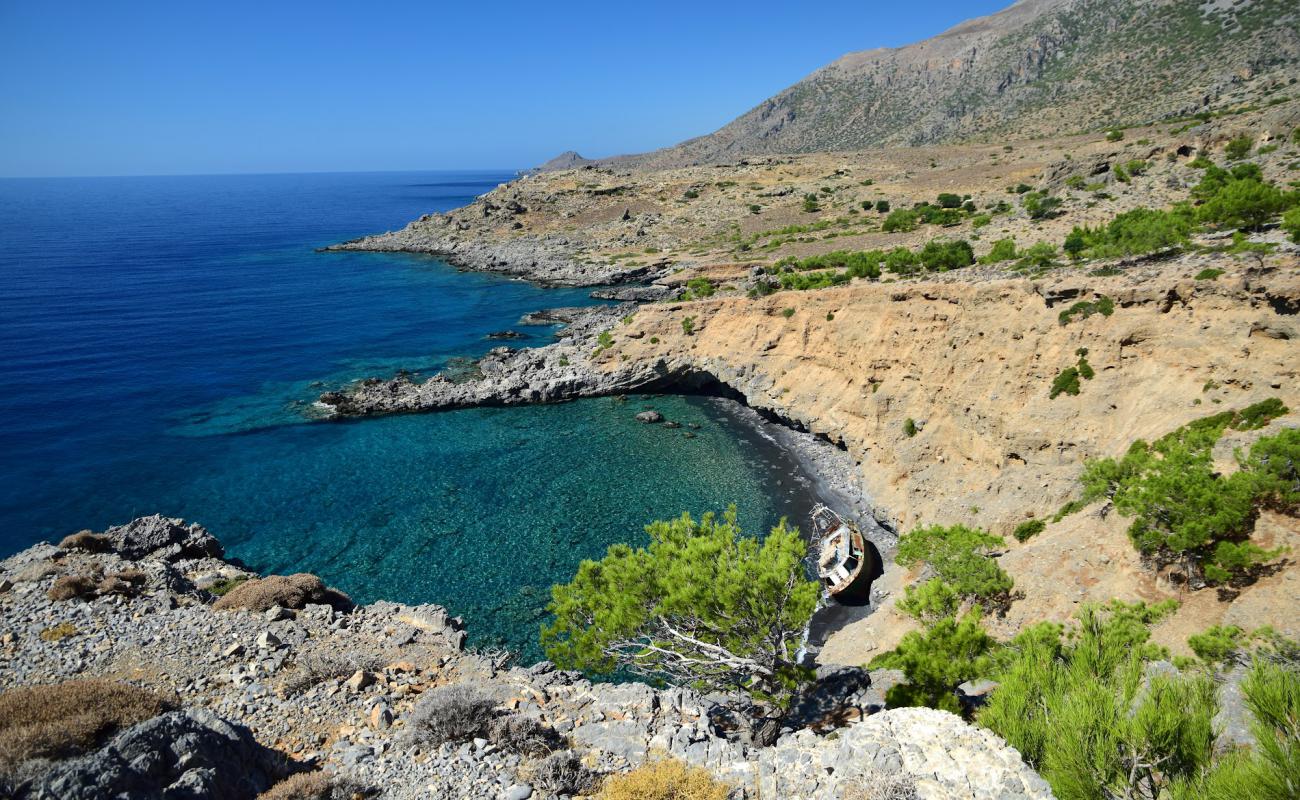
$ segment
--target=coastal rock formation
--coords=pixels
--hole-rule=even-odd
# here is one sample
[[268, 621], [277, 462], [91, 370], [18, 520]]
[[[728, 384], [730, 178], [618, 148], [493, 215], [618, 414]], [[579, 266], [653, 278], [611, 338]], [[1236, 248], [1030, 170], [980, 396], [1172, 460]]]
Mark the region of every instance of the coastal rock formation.
[[[201, 585], [255, 575], [210, 555], [170, 562], [36, 545], [0, 563], [0, 621], [0, 689], [100, 675], [177, 697], [182, 708], [118, 731], [100, 748], [73, 759], [25, 763], [15, 795], [30, 798], [202, 796], [248, 800], [286, 773], [323, 768], [331, 779], [374, 790], [381, 798], [555, 797], [556, 791], [536, 781], [539, 758], [493, 744], [488, 724], [496, 720], [536, 719], [599, 773], [626, 770], [661, 752], [707, 768], [750, 795], [839, 799], [846, 786], [899, 774], [920, 798], [1051, 797], [1041, 779], [1002, 741], [943, 712], [909, 708], [879, 713], [879, 691], [863, 673], [848, 695], [837, 690], [809, 707], [821, 708], [820, 732], [786, 730], [773, 748], [757, 748], [718, 727], [721, 700], [681, 688], [657, 689], [638, 683], [593, 683], [545, 662], [526, 668], [507, 666], [508, 656], [465, 650], [461, 624], [440, 607], [377, 603], [344, 610], [310, 602], [300, 609], [216, 610]], [[417, 701], [432, 688], [469, 687], [496, 703], [478, 738], [423, 747], [411, 744]], [[48, 591], [61, 576], [131, 569], [148, 573], [138, 593], [55, 600]], [[836, 730], [836, 720], [866, 716], [867, 721]], [[150, 528], [158, 518], [142, 518], [122, 528]], [[166, 581], [151, 565], [166, 567]], [[856, 704], [847, 718], [842, 703]]]

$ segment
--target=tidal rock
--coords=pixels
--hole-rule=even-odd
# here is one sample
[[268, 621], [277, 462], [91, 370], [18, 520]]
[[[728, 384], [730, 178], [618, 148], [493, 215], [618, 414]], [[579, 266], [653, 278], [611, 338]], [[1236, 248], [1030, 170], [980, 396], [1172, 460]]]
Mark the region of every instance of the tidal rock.
[[651, 424], [659, 423], [663, 421], [663, 417], [659, 412], [652, 410], [637, 413], [635, 417], [637, 421], [644, 423]]

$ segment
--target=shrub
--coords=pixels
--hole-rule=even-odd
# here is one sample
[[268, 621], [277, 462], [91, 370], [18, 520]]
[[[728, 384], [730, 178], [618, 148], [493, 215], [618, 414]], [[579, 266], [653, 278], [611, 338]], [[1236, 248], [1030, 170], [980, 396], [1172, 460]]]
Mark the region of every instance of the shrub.
[[1014, 529], [1013, 536], [1016, 540], [1022, 542], [1026, 541], [1044, 530], [1046, 526], [1046, 522], [1040, 519], [1032, 519], [1021, 523]]
[[51, 642], [57, 642], [69, 637], [76, 635], [79, 631], [73, 623], [68, 621], [64, 621], [43, 629], [37, 634], [42, 641]]
[[1071, 323], [1075, 318], [1086, 319], [1094, 314], [1100, 314], [1109, 318], [1114, 312], [1114, 303], [1112, 299], [1102, 294], [1096, 301], [1078, 301], [1060, 312], [1058, 319], [1060, 325], [1065, 326]]
[[106, 552], [112, 549], [111, 541], [108, 537], [101, 534], [96, 534], [88, 530], [86, 530], [64, 537], [59, 543], [59, 548], [67, 550], [79, 550], [84, 552], [97, 553]]
[[747, 207], [751, 214], [759, 214], [762, 210], [762, 206], [758, 204], [751, 204]]
[[691, 299], [706, 298], [712, 296], [716, 291], [714, 285], [708, 278], [702, 277], [697, 277], [688, 281], [686, 285], [687, 291], [683, 299]]
[[973, 216], [971, 220], [972, 228], [977, 229], [984, 227], [990, 224], [992, 220], [992, 215], [985, 213]]
[[370, 672], [378, 670], [383, 664], [380, 658], [363, 654], [354, 649], [337, 651], [331, 650], [314, 650], [295, 658], [295, 670], [285, 678], [283, 686], [286, 693], [290, 696], [298, 695], [317, 685], [327, 681], [348, 678], [359, 670]]
[[806, 194], [803, 199], [802, 209], [806, 213], [814, 213], [820, 210], [818, 199], [815, 194]]
[[1131, 176], [1137, 177], [1145, 173], [1149, 166], [1147, 161], [1139, 159], [1128, 161], [1124, 166], [1125, 171]]
[[1019, 257], [1014, 267], [1017, 270], [1044, 270], [1055, 266], [1055, 258], [1057, 251], [1053, 245], [1045, 242], [1040, 242], [1019, 253]]
[[918, 430], [914, 420], [909, 417], [904, 421], [903, 428], [904, 432], [909, 438], [913, 437], [917, 434]]
[[689, 199], [696, 199], [700, 196], [698, 190], [693, 189], [689, 189], [684, 192], [684, 198]]
[[36, 758], [65, 758], [94, 748], [116, 731], [156, 716], [173, 707], [174, 703], [158, 694], [128, 684], [101, 679], [84, 679], [50, 685], [16, 688], [0, 693], [0, 774], [10, 773], [23, 762]]
[[1001, 606], [1009, 595], [1014, 582], [988, 553], [1003, 544], [1002, 538], [982, 530], [959, 525], [949, 527], [937, 526], [922, 527], [903, 535], [900, 539], [895, 561], [899, 564], [910, 569], [924, 563], [929, 565], [938, 579], [948, 584], [958, 597], [968, 601], [989, 603], [994, 606]]
[[891, 211], [882, 224], [882, 231], [887, 232], [907, 232], [914, 231], [918, 226], [918, 215], [915, 211], [903, 209]]
[[973, 249], [965, 239], [945, 242], [935, 241], [928, 242], [919, 253], [919, 259], [926, 268], [933, 271], [945, 271], [962, 268], [974, 263]]
[[72, 599], [89, 599], [95, 597], [97, 581], [94, 577], [83, 575], [68, 575], [57, 578], [46, 594], [49, 599], [55, 601], [64, 601]]
[[1062, 394], [1068, 394], [1076, 396], [1081, 392], [1078, 367], [1071, 366], [1064, 369], [1056, 376], [1049, 391], [1049, 399], [1053, 399]]
[[1124, 134], [1123, 130], [1117, 129], [1113, 129], [1106, 132], [1106, 140], [1109, 142], [1116, 142], [1120, 141], [1124, 138]]
[[562, 748], [563, 740], [554, 729], [531, 717], [514, 715], [496, 720], [489, 729], [488, 740], [502, 750], [536, 758], [544, 757]]
[[425, 692], [413, 708], [408, 719], [407, 735], [413, 743], [425, 746], [436, 747], [444, 743], [456, 743], [468, 741], [487, 732], [498, 703], [477, 687], [465, 684], [451, 684], [436, 687]]
[[1189, 164], [1189, 167], [1196, 169], [1206, 169], [1215, 166], [1214, 162], [1202, 154], [1195, 157]]
[[875, 204], [875, 210], [879, 213], [888, 213], [891, 209], [890, 202], [887, 200], [878, 200]]
[[299, 772], [277, 783], [270, 789], [257, 796], [257, 800], [357, 800], [371, 794], [367, 787], [350, 779], [332, 775], [321, 771]]
[[612, 334], [609, 330], [600, 332], [597, 338], [597, 344], [598, 346], [596, 352], [598, 353], [613, 346], [614, 342]]
[[915, 272], [919, 259], [916, 254], [906, 248], [898, 247], [886, 254], [884, 264], [887, 271], [893, 273], [906, 275]]
[[[821, 595], [818, 582], [804, 579], [805, 546], [797, 529], [787, 528], [783, 520], [763, 539], [742, 536], [733, 505], [719, 518], [708, 512], [697, 522], [689, 515], [648, 525], [649, 546], [636, 549], [624, 544], [611, 546], [602, 561], [583, 560], [572, 583], [552, 586], [551, 622], [542, 627], [541, 641], [548, 657], [563, 668], [581, 668], [605, 675], [619, 670], [707, 690], [742, 691], [752, 698], [759, 714], [785, 709], [809, 674], [794, 661], [804, 629]], [[749, 613], [756, 608], [768, 609], [763, 615]]]
[[781, 313], [784, 318], [789, 319], [793, 317], [795, 313], [795, 309], [791, 307], [788, 307], [783, 309]]
[[1300, 434], [1284, 433], [1258, 440], [1237, 472], [1223, 477], [1214, 467], [1211, 449], [1227, 427], [1250, 430], [1287, 411], [1276, 398], [1238, 412], [1229, 411], [1189, 423], [1151, 444], [1137, 440], [1122, 459], [1087, 460], [1082, 478], [1086, 500], [1109, 497], [1119, 512], [1134, 519], [1128, 533], [1136, 548], [1159, 566], [1178, 563], [1187, 579], [1200, 575], [1210, 582], [1223, 582], [1249, 573], [1281, 551], [1264, 551], [1248, 541], [1259, 508], [1276, 501], [1279, 488], [1284, 491], [1294, 469], [1294, 456], [1300, 453]]
[[990, 252], [980, 259], [982, 263], [995, 263], [1015, 259], [1017, 255], [1016, 250], [1016, 246], [1014, 238], [1005, 238], [995, 242]]
[[1035, 220], [1046, 219], [1055, 216], [1062, 201], [1057, 198], [1037, 192], [1032, 192], [1025, 195], [1022, 200], [1022, 205], [1031, 218]]
[[980, 614], [977, 610], [968, 613], [959, 620], [950, 616], [939, 620], [922, 632], [913, 631], [906, 634], [895, 649], [874, 658], [869, 664], [872, 669], [900, 669], [907, 681], [891, 687], [886, 694], [886, 702], [890, 707], [911, 706], [925, 706], [961, 713], [961, 708], [953, 692], [959, 684], [987, 673], [992, 665], [991, 654], [997, 645], [980, 624]]
[[688, 766], [675, 758], [651, 762], [625, 773], [612, 775], [607, 778], [596, 796], [598, 800], [726, 800], [731, 791], [731, 786], [716, 781], [707, 769]]
[[1203, 221], [1222, 226], [1256, 229], [1285, 208], [1287, 202], [1282, 192], [1271, 184], [1254, 179], [1231, 179], [1221, 186], [1198, 210], [1198, 218]]
[[1296, 207], [1286, 212], [1282, 219], [1282, 227], [1290, 236], [1292, 242], [1300, 244], [1300, 207]]
[[1286, 428], [1274, 436], [1261, 438], [1252, 447], [1242, 467], [1251, 473], [1253, 494], [1257, 503], [1280, 512], [1294, 515], [1300, 508], [1300, 428]]
[[1216, 268], [1206, 268], [1198, 272], [1194, 277], [1194, 279], [1199, 281], [1204, 280], [1215, 280], [1224, 273], [1224, 270]]
[[687, 316], [681, 320], [681, 326], [685, 335], [692, 335], [695, 331], [695, 316]]
[[1163, 211], [1140, 208], [1118, 215], [1105, 226], [1097, 228], [1075, 227], [1067, 240], [1072, 253], [1098, 258], [1120, 257], [1144, 254], [1185, 245], [1193, 228], [1194, 216], [1192, 209], [1184, 204], [1169, 211]]
[[584, 765], [580, 757], [571, 750], [562, 750], [544, 758], [533, 768], [532, 783], [539, 788], [558, 794], [576, 795], [589, 793], [596, 785], [599, 777]]
[[1225, 146], [1225, 156], [1230, 160], [1240, 160], [1244, 158], [1249, 154], [1253, 147], [1253, 141], [1251, 137], [1243, 135], [1243, 136], [1230, 140]]
[[874, 770], [845, 789], [842, 800], [915, 800], [919, 797], [916, 776], [907, 772], [878, 771]]
[[1167, 655], [1149, 643], [1150, 628], [1174, 610], [1176, 603], [1128, 605], [1117, 601], [1105, 606], [1087, 606], [1080, 612], [1078, 628], [1066, 639], [1063, 626], [1044, 622], [1026, 629], [996, 655], [998, 666], [993, 677], [1000, 683], [977, 719], [1019, 750], [1026, 761], [1044, 776], [1060, 800], [1089, 800], [1100, 797], [1163, 797], [1172, 782], [1197, 775], [1212, 757], [1214, 734], [1211, 720], [1217, 709], [1213, 683], [1206, 677], [1148, 671], [1146, 661]]
[[238, 610], [265, 611], [276, 606], [293, 609], [302, 609], [308, 604], [326, 604], [340, 610], [350, 610], [352, 606], [350, 599], [343, 593], [325, 586], [319, 577], [308, 573], [298, 573], [286, 576], [274, 575], [242, 582], [217, 599], [212, 608], [222, 610]]
[[937, 197], [937, 203], [941, 208], [948, 209], [955, 209], [961, 207], [962, 203], [962, 198], [958, 195], [951, 193], [940, 193]]
[[227, 594], [234, 588], [251, 579], [251, 576], [243, 575], [233, 577], [220, 579], [207, 588], [208, 592], [219, 597]]

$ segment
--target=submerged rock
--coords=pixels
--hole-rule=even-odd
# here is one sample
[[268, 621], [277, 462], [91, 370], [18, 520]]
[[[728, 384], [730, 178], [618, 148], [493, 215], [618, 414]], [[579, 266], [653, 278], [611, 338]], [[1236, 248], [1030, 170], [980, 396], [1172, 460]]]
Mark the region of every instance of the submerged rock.
[[653, 424], [663, 422], [663, 416], [658, 411], [648, 410], [636, 414], [635, 419], [640, 422], [648, 424]]

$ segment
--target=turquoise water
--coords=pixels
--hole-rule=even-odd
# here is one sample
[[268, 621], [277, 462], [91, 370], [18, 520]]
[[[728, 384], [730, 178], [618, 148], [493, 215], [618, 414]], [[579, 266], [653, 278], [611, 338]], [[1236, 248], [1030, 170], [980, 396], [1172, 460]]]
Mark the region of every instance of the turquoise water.
[[[536, 657], [536, 628], [551, 584], [569, 578], [579, 561], [619, 541], [644, 542], [643, 525], [653, 519], [737, 504], [749, 529], [767, 528], [784, 513], [801, 518], [808, 498], [791, 462], [750, 428], [736, 423], [722, 401], [678, 397], [603, 399], [546, 407], [472, 410], [351, 422], [306, 422], [303, 412], [320, 392], [357, 378], [408, 369], [427, 374], [457, 356], [476, 356], [495, 345], [486, 334], [516, 326], [520, 314], [550, 306], [591, 303], [586, 290], [546, 289], [495, 276], [458, 272], [435, 259], [415, 256], [315, 252], [315, 247], [370, 231], [395, 228], [421, 214], [462, 204], [510, 176], [498, 173], [367, 174], [0, 181], [0, 353], [0, 554], [86, 527], [97, 529], [154, 511], [202, 523], [223, 540], [229, 553], [261, 571], [314, 571], [361, 601], [438, 602], [466, 618], [473, 643], [503, 645]], [[647, 404], [675, 420], [700, 424], [697, 438], [632, 419]], [[553, 328], [520, 328], [534, 346], [551, 340]]]

